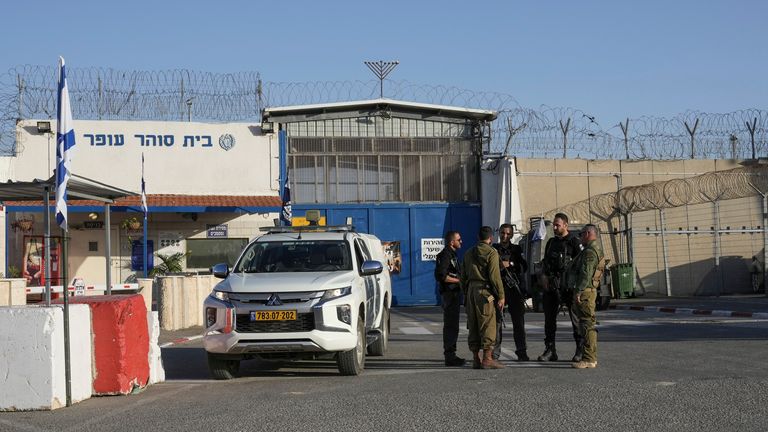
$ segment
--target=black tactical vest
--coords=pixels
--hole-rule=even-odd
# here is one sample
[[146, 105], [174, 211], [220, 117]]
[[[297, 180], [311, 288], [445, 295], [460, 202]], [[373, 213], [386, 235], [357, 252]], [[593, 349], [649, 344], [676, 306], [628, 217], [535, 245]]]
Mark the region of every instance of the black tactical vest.
[[567, 236], [563, 237], [553, 236], [546, 244], [543, 262], [544, 273], [549, 276], [560, 276], [564, 274], [573, 259], [581, 250], [579, 238], [570, 232]]

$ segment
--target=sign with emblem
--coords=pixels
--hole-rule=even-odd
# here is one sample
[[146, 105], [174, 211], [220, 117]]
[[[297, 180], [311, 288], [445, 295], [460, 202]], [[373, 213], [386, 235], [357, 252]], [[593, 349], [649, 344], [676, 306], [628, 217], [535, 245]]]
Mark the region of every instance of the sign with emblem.
[[219, 146], [226, 151], [228, 151], [232, 149], [235, 145], [236, 141], [233, 135], [231, 134], [224, 134], [219, 137]]

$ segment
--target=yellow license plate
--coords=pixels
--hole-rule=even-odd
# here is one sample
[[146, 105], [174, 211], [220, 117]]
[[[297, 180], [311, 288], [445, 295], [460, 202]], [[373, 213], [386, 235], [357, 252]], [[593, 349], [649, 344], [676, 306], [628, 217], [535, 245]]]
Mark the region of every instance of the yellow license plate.
[[278, 321], [297, 320], [297, 314], [296, 310], [277, 310], [273, 311], [250, 311], [250, 321]]

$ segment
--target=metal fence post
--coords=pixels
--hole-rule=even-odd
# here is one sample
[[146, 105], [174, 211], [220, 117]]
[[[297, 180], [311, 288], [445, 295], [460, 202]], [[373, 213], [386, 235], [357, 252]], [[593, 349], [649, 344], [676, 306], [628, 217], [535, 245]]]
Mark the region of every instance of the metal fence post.
[[670, 274], [668, 258], [668, 250], [666, 238], [665, 215], [664, 208], [659, 209], [660, 216], [661, 230], [663, 255], [665, 275], [665, 280], [667, 291], [667, 296], [671, 297], [672, 295], [670, 279]]

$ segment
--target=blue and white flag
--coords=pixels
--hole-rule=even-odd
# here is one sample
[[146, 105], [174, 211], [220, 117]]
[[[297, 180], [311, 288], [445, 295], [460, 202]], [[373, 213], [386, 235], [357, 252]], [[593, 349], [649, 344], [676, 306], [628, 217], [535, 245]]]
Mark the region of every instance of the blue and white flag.
[[288, 176], [286, 176], [282, 199], [282, 208], [280, 216], [280, 220], [282, 225], [290, 226], [292, 222], [292, 210], [290, 189]]
[[67, 218], [67, 184], [70, 178], [71, 162], [71, 153], [75, 143], [75, 137], [68, 88], [66, 79], [65, 64], [63, 57], [60, 57], [59, 62], [60, 69], [59, 73], [58, 92], [57, 120], [56, 175], [56, 222], [64, 231], [68, 231]]
[[539, 221], [539, 223], [535, 232], [534, 233], [532, 240], [534, 241], [539, 240], [544, 240], [546, 236], [547, 231], [546, 230], [546, 226], [544, 218], [542, 217]]
[[148, 212], [148, 207], [147, 203], [145, 183], [144, 172], [144, 155], [142, 152], [142, 160], [141, 173], [142, 171], [141, 180], [141, 203], [142, 209], [145, 214], [145, 216]]

